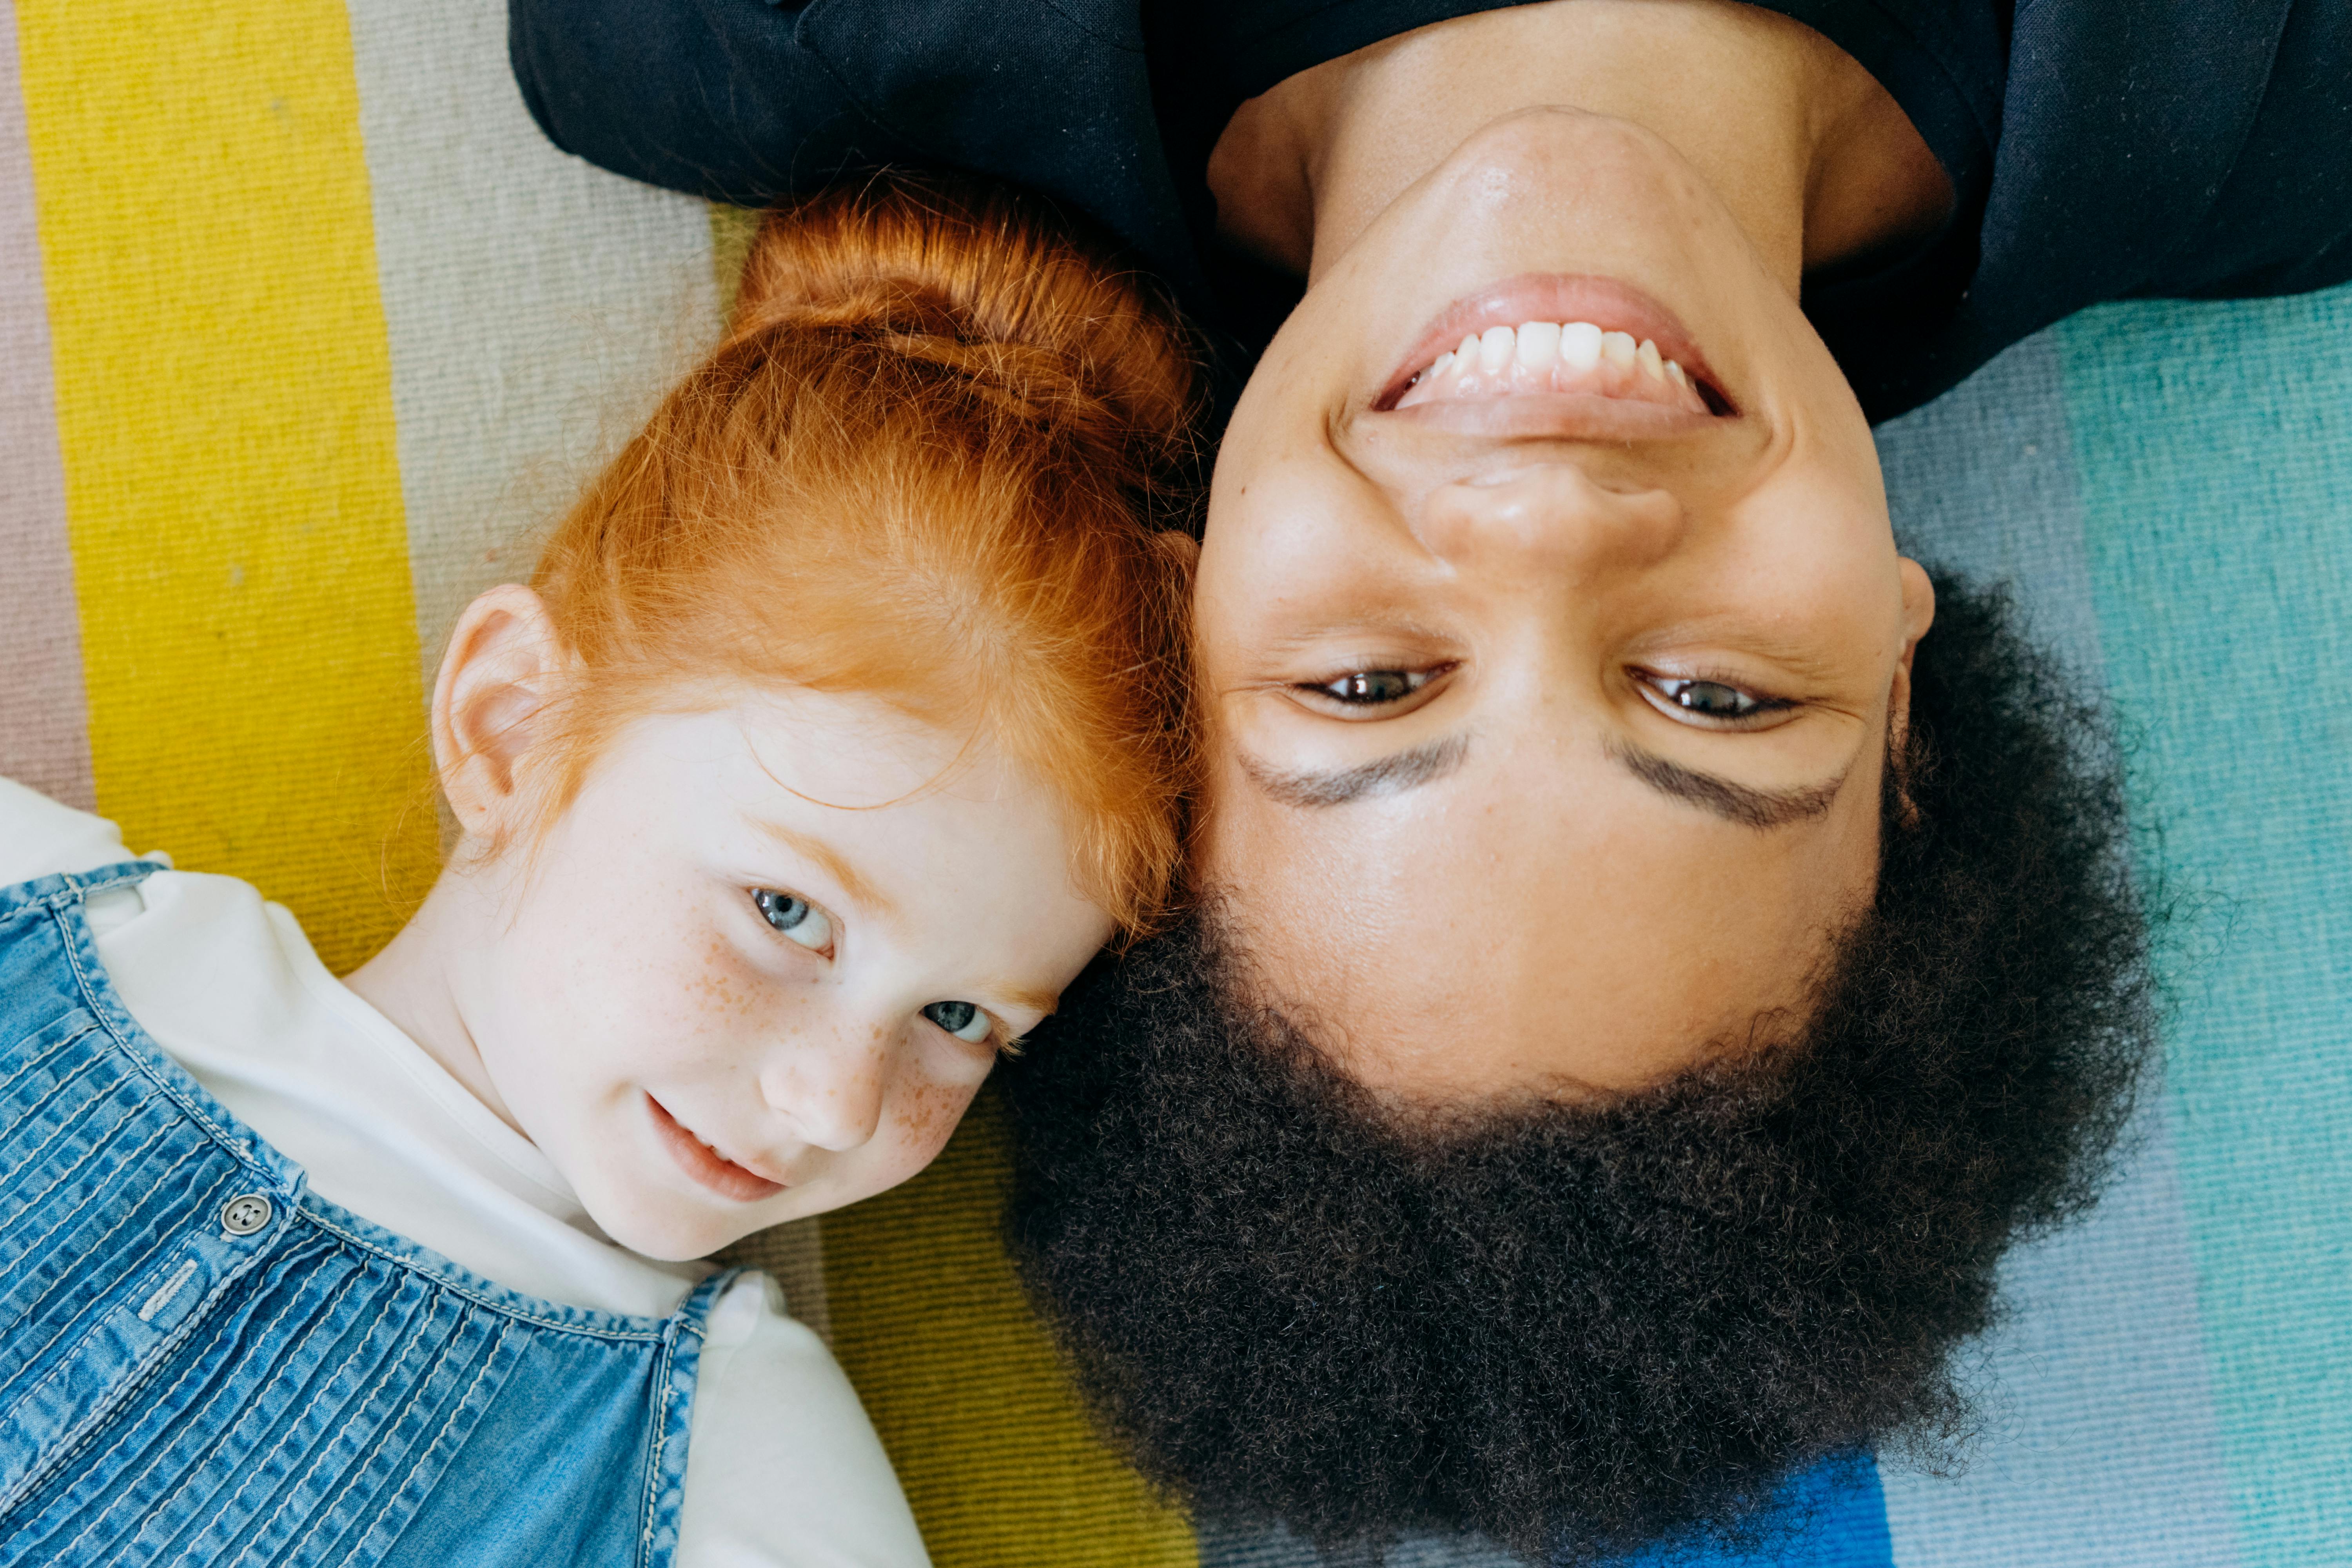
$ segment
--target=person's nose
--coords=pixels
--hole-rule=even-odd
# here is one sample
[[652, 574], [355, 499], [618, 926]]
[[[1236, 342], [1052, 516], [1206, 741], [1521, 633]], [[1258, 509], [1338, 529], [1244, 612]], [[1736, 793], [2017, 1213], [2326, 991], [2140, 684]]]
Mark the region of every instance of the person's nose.
[[895, 1032], [880, 1022], [844, 1018], [835, 1027], [822, 1031], [797, 1031], [781, 1044], [759, 1077], [762, 1098], [806, 1143], [840, 1153], [869, 1142], [878, 1130], [894, 1057]]
[[1415, 524], [1423, 546], [1461, 572], [1502, 572], [1519, 578], [1533, 575], [1559, 585], [1582, 585], [1616, 572], [1654, 564], [1675, 552], [1685, 537], [1690, 519], [1679, 498], [1668, 488], [1596, 474], [1578, 460], [1548, 460], [1482, 479], [1445, 485], [1432, 492]]

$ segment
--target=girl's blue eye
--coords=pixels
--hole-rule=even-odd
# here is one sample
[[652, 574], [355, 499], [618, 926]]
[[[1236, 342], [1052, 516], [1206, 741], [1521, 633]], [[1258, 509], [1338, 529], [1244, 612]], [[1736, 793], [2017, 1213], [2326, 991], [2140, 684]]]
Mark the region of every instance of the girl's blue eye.
[[752, 900], [771, 926], [794, 942], [815, 951], [823, 951], [831, 947], [835, 936], [829, 918], [806, 900], [791, 894], [767, 889], [753, 889]]
[[986, 1040], [993, 1023], [989, 1015], [974, 1005], [965, 1001], [947, 1001], [929, 1005], [921, 1010], [924, 1016], [954, 1037], [975, 1043]]

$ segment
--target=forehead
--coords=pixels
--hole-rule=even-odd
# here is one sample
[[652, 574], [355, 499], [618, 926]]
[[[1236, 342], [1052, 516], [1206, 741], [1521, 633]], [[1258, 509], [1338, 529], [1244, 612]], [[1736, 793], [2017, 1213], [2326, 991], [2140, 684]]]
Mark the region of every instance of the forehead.
[[1713, 818], [1688, 805], [1663, 798], [1597, 753], [1585, 763], [1554, 754], [1540, 768], [1505, 751], [1473, 749], [1456, 771], [1419, 789], [1323, 810], [1283, 805], [1227, 769], [1220, 776], [1205, 867], [1256, 964], [1281, 994], [1326, 1024], [1350, 1072], [1375, 1087], [1438, 1099], [1546, 1086], [1625, 1089], [1655, 1080], [1722, 1039], [1744, 1037], [1757, 1014], [1799, 1006], [1834, 933], [1870, 896], [1877, 864], [1877, 768], [1862, 769], [1820, 820], [1764, 832]]
[[933, 727], [863, 696], [791, 690], [734, 695], [690, 711], [658, 714], [638, 721], [618, 740], [600, 773], [608, 788], [632, 797], [631, 809], [651, 813], [698, 848], [795, 852], [793, 839], [821, 842], [892, 902], [919, 908], [927, 888], [993, 902], [1067, 900], [1073, 841], [1059, 797], [982, 735]]

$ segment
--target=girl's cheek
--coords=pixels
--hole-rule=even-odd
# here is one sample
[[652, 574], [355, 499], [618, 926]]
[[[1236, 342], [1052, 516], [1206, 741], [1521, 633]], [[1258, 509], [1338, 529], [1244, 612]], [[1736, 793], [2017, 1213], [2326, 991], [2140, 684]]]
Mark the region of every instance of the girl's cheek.
[[902, 1073], [892, 1092], [893, 1132], [908, 1175], [924, 1167], [938, 1155], [970, 1105], [977, 1090], [977, 1084], [945, 1083], [919, 1073]]
[[682, 1010], [698, 1033], [733, 1035], [772, 1011], [764, 979], [751, 967], [723, 932], [713, 931], [705, 935], [698, 952], [688, 954], [676, 973]]
[[604, 1000], [604, 1008], [583, 1010], [588, 1016], [630, 1020], [636, 1050], [649, 1057], [678, 1059], [719, 1050], [764, 1021], [772, 1026], [780, 1012], [769, 981], [750, 966], [723, 932], [706, 931], [688, 936], [674, 931], [666, 944], [652, 931], [629, 957], [617, 955], [597, 973], [583, 976], [588, 990]]

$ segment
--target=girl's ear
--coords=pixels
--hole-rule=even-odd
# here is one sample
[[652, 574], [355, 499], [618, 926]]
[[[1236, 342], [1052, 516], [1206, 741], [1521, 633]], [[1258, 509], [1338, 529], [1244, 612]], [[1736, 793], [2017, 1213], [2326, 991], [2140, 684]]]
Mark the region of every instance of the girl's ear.
[[481, 844], [497, 845], [520, 824], [527, 804], [519, 784], [520, 764], [534, 740], [535, 720], [567, 663], [545, 605], [531, 589], [519, 584], [502, 584], [478, 595], [459, 616], [439, 668], [430, 712], [435, 760], [442, 788], [465, 835]]

